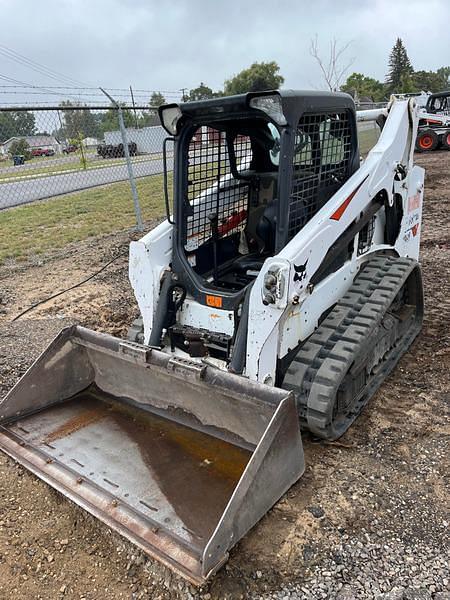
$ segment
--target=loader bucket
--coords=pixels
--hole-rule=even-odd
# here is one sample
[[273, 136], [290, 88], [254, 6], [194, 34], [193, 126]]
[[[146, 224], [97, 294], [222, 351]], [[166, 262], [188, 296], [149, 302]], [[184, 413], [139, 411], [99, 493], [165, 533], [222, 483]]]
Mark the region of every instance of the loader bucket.
[[200, 584], [226, 561], [230, 548], [254, 525], [303, 473], [304, 460], [298, 419], [293, 396], [289, 392], [249, 381], [244, 378], [187, 360], [169, 356], [161, 351], [74, 326], [63, 330], [55, 339], [0, 404], [0, 448], [53, 487], [133, 542], [143, 550], [195, 584]]

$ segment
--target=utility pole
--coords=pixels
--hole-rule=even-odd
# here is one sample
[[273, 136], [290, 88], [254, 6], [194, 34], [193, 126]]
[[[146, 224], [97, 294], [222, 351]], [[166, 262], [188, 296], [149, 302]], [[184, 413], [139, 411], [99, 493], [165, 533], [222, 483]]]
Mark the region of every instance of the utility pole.
[[64, 135], [64, 138], [66, 146], [68, 145], [68, 142], [66, 129], [63, 125], [60, 113], [60, 110], [57, 110], [57, 115], [59, 120], [60, 126], [61, 134]]
[[138, 126], [137, 116], [135, 104], [133, 90], [132, 91], [132, 87], [130, 84], [130, 91], [132, 103], [134, 113], [135, 121], [135, 126], [137, 130]]
[[182, 101], [185, 102], [187, 101], [187, 93], [186, 95], [187, 88], [181, 88], [180, 90], [182, 93]]

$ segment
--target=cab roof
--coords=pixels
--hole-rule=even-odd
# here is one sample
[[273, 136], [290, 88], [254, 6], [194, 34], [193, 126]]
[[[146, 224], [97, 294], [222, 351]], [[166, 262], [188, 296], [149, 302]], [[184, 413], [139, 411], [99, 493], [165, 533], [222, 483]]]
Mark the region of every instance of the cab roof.
[[355, 105], [351, 96], [341, 92], [334, 92], [284, 89], [259, 92], [251, 92], [239, 95], [218, 97], [218, 98], [160, 106], [160, 112], [170, 106], [178, 106], [186, 120], [202, 120], [206, 118], [217, 120], [225, 117], [249, 115], [260, 110], [250, 107], [250, 99], [257, 97], [276, 95], [281, 98], [282, 110], [288, 124], [296, 126], [301, 115], [306, 112], [336, 112], [346, 110], [355, 111]]

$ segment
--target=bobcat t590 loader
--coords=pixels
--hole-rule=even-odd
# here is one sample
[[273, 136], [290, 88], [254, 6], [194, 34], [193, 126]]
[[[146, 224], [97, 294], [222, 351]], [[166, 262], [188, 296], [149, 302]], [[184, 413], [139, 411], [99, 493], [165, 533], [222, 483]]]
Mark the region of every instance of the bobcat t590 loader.
[[[148, 553], [197, 584], [222, 566], [230, 549], [304, 472], [301, 429], [308, 430], [315, 436], [333, 441], [344, 433], [417, 335], [422, 321], [422, 282], [418, 261], [424, 172], [412, 163], [418, 116], [413, 101], [394, 101], [385, 111], [365, 111], [359, 118], [385, 121], [379, 142], [360, 164], [354, 103], [346, 94], [284, 91], [259, 93], [161, 107], [160, 118], [170, 136], [164, 148], [167, 219], [130, 248], [129, 272], [141, 314], [127, 341], [74, 326], [63, 330], [0, 404], [0, 447], [54, 487], [137, 544]], [[167, 174], [173, 160], [173, 182]], [[173, 155], [165, 150], [173, 142]]]
[[445, 149], [450, 150], [450, 90], [429, 95], [426, 105], [422, 109], [419, 114], [420, 117], [416, 142], [416, 150], [420, 152], [436, 150], [440, 145]]

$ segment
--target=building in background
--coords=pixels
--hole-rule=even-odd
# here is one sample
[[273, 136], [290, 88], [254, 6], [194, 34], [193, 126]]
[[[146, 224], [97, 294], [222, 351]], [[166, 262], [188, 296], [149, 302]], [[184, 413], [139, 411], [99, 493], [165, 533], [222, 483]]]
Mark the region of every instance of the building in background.
[[46, 151], [51, 150], [56, 154], [61, 154], [61, 145], [55, 137], [51, 135], [36, 135], [34, 136], [15, 136], [10, 138], [1, 144], [0, 145], [0, 154], [7, 157], [11, 146], [14, 142], [19, 140], [24, 139], [28, 145], [31, 152], [38, 150]]
[[88, 148], [86, 149], [93, 148], [95, 149], [99, 143], [99, 141], [97, 138], [91, 137], [87, 137], [82, 140], [83, 147]]

